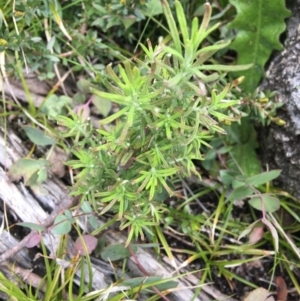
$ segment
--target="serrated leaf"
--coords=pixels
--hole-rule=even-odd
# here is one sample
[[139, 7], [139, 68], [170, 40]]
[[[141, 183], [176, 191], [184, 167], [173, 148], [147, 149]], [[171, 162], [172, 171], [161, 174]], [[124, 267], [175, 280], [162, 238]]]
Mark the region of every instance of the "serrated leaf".
[[[278, 198], [268, 194], [261, 194], [261, 196], [259, 197], [254, 197], [249, 200], [249, 204], [253, 207], [258, 210], [263, 210], [270, 213], [277, 211], [280, 207], [280, 201]], [[262, 201], [264, 205], [264, 208], [262, 208]]]
[[34, 128], [30, 126], [23, 126], [23, 128], [26, 134], [31, 141], [35, 144], [41, 146], [52, 145], [56, 143], [55, 139], [51, 137], [44, 132], [36, 128]]
[[[131, 256], [131, 254], [128, 248], [126, 248], [124, 244], [120, 243], [116, 244], [113, 244], [107, 247], [101, 252], [101, 256], [103, 260], [108, 261], [114, 261], [123, 259], [127, 257]], [[138, 248], [132, 245], [131, 246], [132, 250], [135, 254]]]
[[238, 31], [236, 39], [229, 47], [238, 53], [237, 64], [245, 64], [252, 63], [254, 67], [242, 73], [246, 78], [242, 84], [245, 92], [251, 93], [256, 89], [264, 73], [264, 67], [273, 50], [281, 50], [282, 46], [279, 40], [279, 36], [286, 29], [285, 20], [291, 13], [286, 9], [284, 0], [275, 0], [271, 1], [259, 0], [230, 0], [229, 2], [234, 5], [237, 11], [237, 17], [227, 26], [231, 29], [235, 29]]
[[281, 170], [271, 170], [273, 171], [265, 172], [261, 173], [246, 179], [246, 183], [250, 185], [257, 186], [264, 184], [271, 181], [279, 176], [281, 172]]
[[56, 234], [63, 235], [69, 233], [71, 229], [71, 224], [67, 217], [64, 215], [58, 215], [55, 219], [54, 224], [54, 228], [53, 226], [52, 232]]

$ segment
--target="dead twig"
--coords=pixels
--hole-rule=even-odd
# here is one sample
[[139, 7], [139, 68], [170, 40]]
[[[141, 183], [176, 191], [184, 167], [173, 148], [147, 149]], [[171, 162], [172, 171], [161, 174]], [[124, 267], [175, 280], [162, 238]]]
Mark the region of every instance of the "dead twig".
[[[58, 207], [54, 210], [52, 212], [41, 224], [42, 226], [47, 227], [51, 226], [55, 219], [58, 214], [63, 211], [70, 208], [75, 205], [78, 201], [78, 197], [66, 197]], [[32, 231], [26, 236], [16, 245], [12, 248], [8, 250], [1, 255], [0, 256], [0, 263], [2, 263], [12, 257], [24, 248], [29, 240], [36, 232], [36, 230]]]

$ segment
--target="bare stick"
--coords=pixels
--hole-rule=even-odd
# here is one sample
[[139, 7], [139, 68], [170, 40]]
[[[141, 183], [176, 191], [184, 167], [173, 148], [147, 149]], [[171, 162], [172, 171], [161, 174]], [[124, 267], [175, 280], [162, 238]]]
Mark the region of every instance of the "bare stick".
[[[63, 211], [75, 205], [78, 201], [78, 197], [72, 197], [70, 198], [66, 196], [66, 197], [58, 207], [52, 211], [52, 213], [40, 224], [45, 227], [49, 227], [53, 222], [58, 214]], [[12, 257], [24, 248], [29, 240], [36, 232], [37, 231], [33, 230], [26, 236], [16, 245], [12, 248], [8, 250], [1, 255], [0, 256], [0, 263], [2, 263]]]

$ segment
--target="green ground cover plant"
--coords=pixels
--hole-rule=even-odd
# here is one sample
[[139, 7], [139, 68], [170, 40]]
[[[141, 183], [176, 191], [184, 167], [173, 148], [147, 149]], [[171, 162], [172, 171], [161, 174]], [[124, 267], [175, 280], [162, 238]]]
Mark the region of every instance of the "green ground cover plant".
[[[279, 210], [282, 206], [297, 222], [299, 218], [295, 211], [298, 205], [290, 195], [274, 190], [270, 184], [281, 172], [277, 170], [263, 172], [256, 154], [257, 142], [253, 123], [284, 125], [284, 121], [276, 117], [276, 110], [282, 105], [274, 100], [275, 92], [256, 90], [265, 63], [272, 51], [280, 47], [278, 40], [285, 27], [284, 20], [288, 15], [283, 1], [279, 0], [269, 5], [261, 5], [258, 18], [272, 8], [280, 16], [273, 20], [276, 33], [272, 36], [264, 32], [269, 29], [263, 22], [256, 35], [244, 28], [253, 12], [254, 7], [262, 4], [262, 0], [253, 1], [252, 6], [246, 1], [219, 1], [224, 10], [214, 16], [212, 12], [218, 8], [217, 2], [199, 7], [192, 1], [94, 1], [84, 1], [84, 11], [80, 0], [67, 3], [34, 0], [26, 3], [9, 1], [1, 6], [0, 16], [1, 34], [0, 40], [1, 86], [7, 80], [6, 76], [14, 71], [24, 84], [24, 90], [29, 91], [22, 72], [22, 66], [37, 71], [41, 80], [60, 77], [59, 67], [69, 68], [74, 75], [84, 77], [77, 80], [77, 90], [74, 98], [54, 94], [57, 89], [52, 89], [39, 108], [35, 106], [28, 93], [28, 106], [16, 102], [13, 107], [15, 113], [31, 122], [22, 128], [30, 141], [37, 146], [50, 148], [50, 155], [55, 146], [61, 146], [69, 155], [67, 165], [75, 175], [70, 194], [80, 197], [83, 212], [89, 216], [94, 236], [113, 223], [128, 232], [126, 244], [116, 247], [115, 253], [128, 252], [118, 260], [129, 257], [128, 245], [134, 253], [134, 243], [140, 240], [152, 244], [159, 256], [161, 246], [176, 267], [173, 254], [164, 230], [171, 229], [186, 236], [194, 247], [180, 250], [187, 257], [182, 266], [198, 261], [202, 263], [204, 270], [201, 283], [213, 278], [213, 270], [227, 279], [235, 279], [251, 287], [256, 286], [232, 272], [229, 268], [272, 255], [275, 257], [273, 275], [277, 264], [285, 268], [299, 292], [299, 285], [292, 271], [297, 265], [294, 260], [288, 261], [284, 249], [298, 259], [299, 251], [281, 224]], [[22, 176], [27, 186], [35, 187], [45, 181], [50, 165], [48, 155], [45, 159], [24, 158], [16, 162], [9, 171], [13, 177]], [[57, 262], [47, 262], [47, 249], [42, 247], [47, 272], [45, 278], [48, 300], [63, 299], [63, 291], [73, 281], [63, 280], [63, 270]], [[69, 210], [56, 217], [53, 233], [66, 235], [76, 226], [76, 218]], [[83, 299], [122, 300], [123, 294], [109, 295], [110, 289], [87, 294], [80, 282], [78, 297], [74, 298], [72, 288], [68, 291], [70, 299]], [[39, 299], [38, 295], [21, 292], [4, 277], [0, 290], [22, 300], [28, 298]], [[131, 288], [132, 297], [136, 297], [140, 289], [163, 284], [164, 280], [153, 278], [147, 283], [135, 283]], [[237, 200], [251, 211], [251, 222], [242, 215], [236, 218], [232, 215]], [[26, 223], [23, 225], [39, 232], [32, 242], [33, 247], [42, 242], [42, 233], [49, 230]], [[90, 119], [92, 106], [96, 106], [104, 118], [99, 120], [99, 127], [95, 128]], [[139, 49], [139, 55], [131, 57], [129, 51], [116, 42], [125, 40]], [[113, 215], [107, 224], [98, 229], [93, 217], [109, 214]], [[213, 194], [215, 198], [213, 210], [207, 210], [201, 203], [201, 198]], [[238, 54], [237, 64], [231, 59], [226, 61], [219, 53], [224, 53], [233, 48]], [[238, 14], [228, 27], [220, 23], [234, 17], [226, 5], [234, 4]], [[254, 39], [257, 43], [255, 55], [245, 44]], [[6, 107], [10, 103], [2, 93], [4, 118], [9, 114]], [[150, 31], [148, 40], [144, 38], [149, 29], [148, 22], [161, 25]], [[203, 208], [203, 212], [193, 211], [195, 201]], [[187, 18], [186, 11], [195, 11], [196, 18]], [[152, 39], [150, 34], [157, 31], [161, 34], [160, 38]], [[265, 44], [259, 42], [266, 34], [270, 40]], [[223, 244], [229, 236], [234, 240], [234, 244]], [[84, 259], [80, 258], [75, 268], [82, 268]], [[236, 37], [232, 27], [238, 32], [233, 45], [230, 38]], [[192, 189], [190, 179], [199, 185]], [[265, 250], [267, 243], [273, 246], [272, 250]], [[114, 291], [127, 289], [125, 284]], [[213, 185], [208, 185], [206, 179], [212, 180]], [[253, 74], [258, 66], [261, 72]], [[62, 240], [61, 253], [65, 246]], [[70, 271], [70, 280], [75, 271]], [[109, 34], [110, 27], [116, 29]]]

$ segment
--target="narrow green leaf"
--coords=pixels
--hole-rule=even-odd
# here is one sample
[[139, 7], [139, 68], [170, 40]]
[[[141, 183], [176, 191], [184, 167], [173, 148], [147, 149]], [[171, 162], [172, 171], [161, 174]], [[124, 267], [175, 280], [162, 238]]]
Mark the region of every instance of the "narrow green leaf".
[[223, 71], [228, 72], [239, 71], [243, 71], [248, 69], [252, 67], [252, 64], [247, 64], [243, 65], [237, 65], [233, 66], [229, 65], [203, 65], [198, 67], [197, 69], [200, 70], [206, 70]]
[[198, 58], [196, 63], [195, 66], [203, 64], [206, 61], [218, 51], [228, 46], [231, 42], [229, 41], [227, 42], [220, 42], [213, 45], [202, 48], [198, 51], [196, 53], [197, 58]]
[[166, 19], [167, 21], [170, 32], [170, 34], [174, 42], [175, 49], [181, 54], [182, 54], [182, 50], [180, 41], [179, 34], [176, 23], [167, 0], [161, 0], [161, 1]]
[[228, 28], [238, 30], [237, 37], [230, 47], [238, 53], [238, 64], [253, 64], [253, 68], [243, 72], [245, 79], [242, 85], [245, 91], [251, 93], [255, 90], [260, 80], [264, 74], [264, 66], [271, 54], [273, 50], [281, 50], [282, 46], [279, 40], [280, 34], [286, 29], [285, 20], [291, 13], [286, 9], [284, 0], [274, 0], [270, 1], [260, 0], [230, 0], [229, 2], [234, 5], [237, 11], [237, 17], [229, 24]]
[[98, 96], [108, 100], [113, 101], [120, 104], [127, 104], [126, 97], [125, 95], [118, 95], [101, 91], [97, 90], [93, 88], [91, 88], [91, 92], [96, 95], [98, 95]]
[[188, 28], [187, 24], [186, 19], [183, 8], [180, 2], [181, 1], [175, 1], [175, 6], [176, 10], [177, 18], [182, 36], [183, 36], [184, 45], [186, 46], [186, 43], [189, 39]]
[[163, 48], [166, 53], [169, 53], [173, 55], [178, 58], [181, 63], [185, 60], [184, 59], [182, 55], [175, 49], [171, 47], [167, 46], [164, 45]]
[[134, 287], [140, 286], [144, 284], [155, 282], [162, 279], [162, 276], [151, 276], [147, 277], [138, 277], [134, 278], [126, 279], [120, 283], [122, 284], [120, 285], [124, 285], [129, 286], [133, 288]]
[[246, 183], [250, 185], [257, 186], [268, 183], [279, 176], [281, 172], [281, 170], [271, 170], [273, 171], [265, 172], [261, 173], [246, 179]]
[[[119, 244], [112, 244], [105, 248], [101, 253], [101, 258], [106, 261], [115, 261], [123, 259], [127, 257], [130, 257], [131, 255], [130, 251], [121, 243], [117, 243]], [[131, 248], [134, 253], [136, 253], [138, 248], [132, 245], [131, 244]]]
[[46, 228], [44, 226], [29, 222], [19, 222], [21, 223], [17, 223], [17, 225], [29, 228], [32, 230], [36, 230], [37, 231], [42, 232], [46, 231]]
[[34, 128], [30, 126], [23, 126], [23, 128], [26, 134], [31, 141], [35, 144], [41, 146], [52, 145], [56, 143], [55, 139], [46, 134], [42, 131], [36, 128]]
[[114, 114], [109, 116], [109, 117], [106, 118], [99, 121], [100, 124], [107, 124], [111, 123], [111, 122], [125, 114], [128, 110], [128, 107], [125, 107], [121, 110], [120, 110]]
[[[201, 28], [199, 29], [197, 34], [196, 39], [193, 40], [194, 48], [194, 49], [198, 49], [203, 40], [212, 32], [217, 29], [220, 25], [220, 23], [217, 23], [210, 28], [206, 30], [201, 29]], [[209, 5], [211, 4], [205, 3]]]

